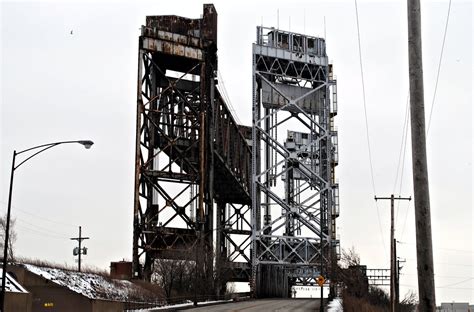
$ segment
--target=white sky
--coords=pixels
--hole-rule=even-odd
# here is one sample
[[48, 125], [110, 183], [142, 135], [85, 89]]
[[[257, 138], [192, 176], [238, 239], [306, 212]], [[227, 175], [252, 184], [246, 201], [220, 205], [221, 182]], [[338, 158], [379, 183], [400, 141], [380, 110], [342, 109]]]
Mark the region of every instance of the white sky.
[[[145, 16], [170, 14], [197, 18], [202, 12], [202, 1], [176, 1], [71, 2], [1, 2], [0, 155], [1, 170], [0, 205], [6, 212], [12, 151], [59, 140], [92, 139], [96, 144], [88, 151], [77, 145], [61, 146], [39, 156], [16, 171], [13, 198], [13, 214], [17, 219], [16, 255], [74, 265], [73, 248], [79, 225], [83, 226], [83, 234], [92, 238], [84, 243], [90, 250], [83, 263], [107, 269], [110, 261], [131, 259], [137, 55], [139, 28], [145, 21]], [[279, 28], [323, 37], [325, 16], [329, 58], [333, 61], [338, 81], [339, 114], [336, 119], [339, 130], [340, 166], [336, 169], [340, 184], [341, 212], [338, 224], [343, 249], [354, 246], [364, 264], [371, 268], [389, 268], [389, 202], [378, 202], [379, 225], [370, 176], [362, 98], [354, 1], [245, 1], [235, 2], [215, 0], [215, 4], [219, 17], [218, 33], [219, 65], [229, 95], [240, 120], [247, 125], [251, 125], [251, 44], [255, 39], [255, 25], [277, 26], [277, 8], [280, 13]], [[433, 236], [437, 294], [437, 302], [464, 301], [474, 302], [474, 267], [472, 195], [472, 80], [473, 6], [470, 1], [453, 0], [452, 7], [428, 145]], [[408, 88], [406, 1], [358, 1], [369, 128], [377, 196], [388, 196], [393, 192], [400, 148]], [[431, 106], [448, 5], [448, 1], [422, 1], [423, 52], [426, 114]], [[398, 255], [407, 259], [401, 279], [401, 293], [417, 288], [413, 203], [401, 202], [397, 214]], [[410, 142], [408, 142], [401, 196], [412, 196]]]

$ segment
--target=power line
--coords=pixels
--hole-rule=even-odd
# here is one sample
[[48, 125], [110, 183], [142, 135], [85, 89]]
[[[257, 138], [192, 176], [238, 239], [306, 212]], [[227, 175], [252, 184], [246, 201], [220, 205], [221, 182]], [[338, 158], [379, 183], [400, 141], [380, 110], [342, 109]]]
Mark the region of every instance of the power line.
[[50, 229], [42, 227], [37, 225], [23, 220], [18, 218], [16, 218], [16, 220], [22, 223], [24, 223], [37, 229], [48, 233], [52, 233], [58, 236], [67, 237], [67, 236], [62, 233], [57, 232], [53, 231], [50, 230]]
[[[435, 278], [440, 278], [453, 279], [457, 279], [466, 278], [466, 276], [457, 276], [445, 275], [441, 275], [435, 274]], [[417, 273], [401, 273], [401, 275], [416, 276], [417, 276]], [[474, 277], [469, 277], [472, 279], [474, 279]]]
[[[453, 287], [443, 287], [435, 286], [435, 288], [443, 288], [457, 290], [470, 290], [474, 289], [474, 288], [467, 288], [463, 287], [465, 288]], [[418, 286], [406, 284], [400, 284], [401, 286], [413, 288], [419, 287]]]
[[[399, 194], [401, 194], [403, 182], [403, 178], [405, 165], [406, 150], [407, 142], [408, 127], [409, 113], [409, 94], [408, 92], [405, 112], [404, 125], [402, 131], [402, 138], [400, 148], [396, 177], [393, 189], [394, 194], [399, 174], [400, 172], [399, 187]], [[396, 223], [398, 226], [398, 216], [400, 208], [400, 202], [397, 203]], [[408, 210], [407, 208], [405, 219], [403, 230], [404, 230], [406, 223], [406, 217], [408, 214]], [[408, 205], [409, 208], [409, 202]]]
[[[48, 222], [60, 225], [71, 227], [77, 227], [74, 225], [70, 224], [58, 221], [57, 221], [47, 218], [41, 216], [27, 211], [13, 205], [12, 206], [15, 210], [28, 215], [32, 216], [36, 218], [41, 219]], [[7, 203], [3, 201], [0, 201], [2, 204], [7, 205]]]
[[[470, 253], [474, 253], [474, 251], [472, 250], [455, 249], [451, 248], [447, 248], [437, 247], [432, 249], [439, 250], [443, 250], [459, 252]], [[398, 241], [398, 243], [402, 244], [411, 245], [415, 245], [414, 243], [408, 242]]]
[[[409, 105], [409, 95], [408, 93], [406, 104], [405, 114], [403, 127], [402, 132], [400, 148], [398, 162], [395, 180], [392, 193], [395, 194], [395, 190], [397, 185], [399, 173], [401, 174], [400, 181], [400, 187], [401, 189], [402, 181], [403, 171], [400, 173], [400, 169], [402, 161], [402, 155], [405, 151], [406, 143], [406, 129], [408, 129], [408, 125]], [[403, 155], [403, 161], [404, 159], [404, 153]]]
[[26, 211], [25, 210], [17, 209], [20, 212], [34, 217], [45, 221], [48, 222], [52, 223], [69, 227], [73, 227], [73, 225], [66, 223], [53, 220], [43, 217], [40, 216]]
[[[435, 264], [440, 265], [458, 266], [465, 267], [474, 267], [474, 265], [472, 264], [453, 263], [439, 262], [434, 262]], [[405, 258], [405, 260], [412, 261], [416, 261], [416, 259], [410, 258]]]
[[[355, 8], [357, 28], [358, 42], [359, 58], [361, 77], [362, 88], [363, 102], [365, 121], [368, 152], [370, 168], [371, 178], [373, 191], [373, 195], [376, 196], [376, 192], [374, 174], [371, 149], [370, 144], [369, 128], [367, 112], [366, 103], [365, 85], [364, 81], [363, 68], [361, 45], [360, 33], [359, 18], [358, 13], [357, 0], [354, 0], [355, 4]], [[380, 236], [385, 253], [386, 249], [384, 241], [379, 211], [377, 202], [375, 202], [375, 206], [377, 213], [378, 222], [379, 226]]]
[[[405, 117], [404, 138], [403, 140], [402, 138], [403, 152], [401, 153], [402, 157], [400, 174], [399, 183], [399, 194], [401, 194], [403, 182], [403, 178], [405, 165], [406, 155], [406, 150], [408, 138], [409, 121], [410, 115], [409, 105], [409, 101], [410, 97], [408, 92], [406, 107]], [[410, 206], [410, 202], [408, 202], [403, 225], [400, 237], [402, 240], [405, 229], [408, 217], [409, 210]], [[398, 214], [400, 206], [400, 203], [397, 203], [397, 221], [398, 219]], [[398, 173], [397, 171], [397, 175], [398, 177]], [[397, 223], [398, 225], [398, 220]]]
[[446, 285], [442, 286], [438, 286], [437, 288], [448, 288], [452, 286], [454, 286], [465, 283], [474, 279], [474, 278], [470, 277], [472, 278], [469, 278], [465, 280], [459, 282]]
[[448, 5], [448, 9], [445, 27], [444, 33], [441, 50], [438, 66], [437, 75], [435, 85], [434, 93], [433, 95], [429, 118], [428, 122], [427, 133], [429, 133], [431, 123], [432, 115], [434, 107], [437, 90], [440, 72], [442, 60], [444, 49], [449, 20], [451, 5], [451, 0], [450, 0]]
[[45, 232], [30, 228], [20, 224], [16, 225], [24, 230], [30, 231], [35, 233], [41, 235], [56, 239], [63, 240], [67, 237], [62, 237], [55, 235], [50, 234]]
[[355, 0], [355, 5], [356, 17], [357, 27], [358, 41], [359, 57], [360, 67], [362, 87], [363, 101], [364, 113], [365, 119], [366, 133], [367, 143], [369, 158], [371, 177], [374, 196], [377, 194], [375, 186], [375, 182], [373, 170], [372, 157], [371, 149], [370, 144], [369, 129], [367, 113], [366, 102], [365, 85], [364, 81], [363, 68], [361, 47], [359, 20], [357, 2], [357, 0]]
[[400, 238], [401, 239], [403, 239], [404, 232], [406, 227], [408, 216], [410, 209], [411, 208], [410, 203], [407, 204], [407, 208], [406, 210], [404, 222], [401, 233]]

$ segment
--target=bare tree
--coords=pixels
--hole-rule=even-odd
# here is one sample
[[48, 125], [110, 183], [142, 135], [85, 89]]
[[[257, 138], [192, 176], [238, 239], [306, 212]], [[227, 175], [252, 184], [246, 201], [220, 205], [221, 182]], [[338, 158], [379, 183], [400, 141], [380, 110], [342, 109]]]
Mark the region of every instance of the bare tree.
[[399, 307], [399, 311], [402, 312], [408, 312], [415, 311], [418, 303], [418, 297], [416, 293], [414, 291], [410, 290], [405, 294], [404, 299], [400, 302]]
[[344, 268], [348, 268], [352, 266], [356, 266], [360, 265], [360, 257], [356, 252], [354, 246], [350, 247], [352, 248], [347, 249], [343, 249], [342, 253], [341, 262], [341, 267]]
[[177, 293], [181, 296], [189, 295], [192, 282], [192, 277], [194, 270], [194, 264], [189, 261], [183, 260], [156, 259], [154, 263], [154, 268], [152, 276], [152, 282], [159, 284], [163, 289], [163, 290], [168, 301], [172, 297], [173, 293]]
[[[15, 227], [16, 220], [13, 218], [11, 218], [10, 221], [9, 237], [8, 248], [8, 257], [9, 261], [13, 261], [14, 259], [14, 243], [16, 242], [17, 236], [17, 235], [14, 229]], [[6, 227], [6, 215], [2, 217], [0, 217], [0, 249], [2, 252], [0, 257], [4, 258], [3, 257], [3, 252], [5, 239]]]
[[175, 283], [177, 276], [178, 264], [177, 266], [178, 261], [163, 259], [157, 259], [154, 263], [154, 271], [152, 277], [152, 282], [156, 282], [158, 284], [164, 289], [165, 295], [168, 300], [171, 298], [171, 292]]

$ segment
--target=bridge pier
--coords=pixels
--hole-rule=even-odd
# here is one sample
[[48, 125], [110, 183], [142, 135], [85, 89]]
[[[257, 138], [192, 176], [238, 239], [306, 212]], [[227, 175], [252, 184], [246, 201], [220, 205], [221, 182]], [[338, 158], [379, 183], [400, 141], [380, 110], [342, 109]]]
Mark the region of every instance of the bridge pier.
[[257, 272], [257, 298], [291, 298], [291, 286], [289, 283], [289, 278], [288, 273], [284, 266], [280, 265], [267, 265], [263, 264], [258, 267]]

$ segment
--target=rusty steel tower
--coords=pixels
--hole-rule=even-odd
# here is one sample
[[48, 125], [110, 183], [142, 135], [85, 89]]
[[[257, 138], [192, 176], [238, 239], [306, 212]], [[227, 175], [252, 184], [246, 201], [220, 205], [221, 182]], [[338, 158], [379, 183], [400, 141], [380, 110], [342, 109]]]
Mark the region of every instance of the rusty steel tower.
[[257, 297], [288, 297], [292, 285], [315, 285], [317, 276], [321, 275], [331, 282], [331, 268], [337, 259], [339, 244], [336, 235], [335, 221], [339, 214], [339, 201], [338, 184], [335, 179], [335, 168], [338, 163], [338, 151], [337, 132], [334, 126], [334, 118], [337, 114], [336, 81], [327, 57], [325, 39], [280, 30], [273, 28], [257, 27], [257, 39], [253, 47], [253, 76], [252, 177], [252, 273], [251, 286]]
[[250, 178], [251, 148], [248, 142], [251, 137], [251, 128], [238, 125], [219, 91], [217, 76], [217, 12], [212, 4], [205, 4], [202, 18], [193, 19], [174, 16], [147, 16], [139, 38], [136, 137], [135, 180], [133, 251], [133, 271], [136, 278], [150, 279], [156, 259], [196, 261], [202, 278], [217, 276], [217, 285], [212, 286], [222, 290], [226, 281], [248, 281], [250, 273], [250, 246], [251, 242], [250, 213]]

